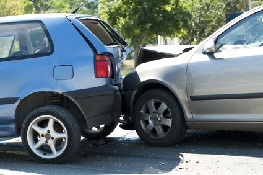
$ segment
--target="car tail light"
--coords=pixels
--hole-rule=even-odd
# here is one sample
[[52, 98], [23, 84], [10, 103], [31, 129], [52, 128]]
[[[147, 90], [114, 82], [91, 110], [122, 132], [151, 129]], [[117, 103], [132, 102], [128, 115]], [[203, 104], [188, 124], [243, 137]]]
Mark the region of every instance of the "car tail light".
[[112, 76], [113, 72], [111, 62], [110, 56], [103, 54], [99, 54], [95, 56], [95, 72], [96, 78], [107, 78]]

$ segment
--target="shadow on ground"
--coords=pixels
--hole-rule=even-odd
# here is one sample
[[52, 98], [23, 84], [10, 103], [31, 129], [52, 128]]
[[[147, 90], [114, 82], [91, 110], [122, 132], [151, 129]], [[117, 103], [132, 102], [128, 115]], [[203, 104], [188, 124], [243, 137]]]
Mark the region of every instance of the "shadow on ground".
[[39, 164], [28, 157], [24, 151], [21, 143], [10, 143], [0, 144], [0, 167], [12, 172], [22, 172], [40, 174], [125, 174], [155, 174], [168, 173], [176, 168], [182, 160], [182, 153], [198, 154], [221, 155], [257, 157], [263, 158], [263, 150], [262, 146], [263, 142], [263, 133], [249, 132], [212, 131], [197, 131], [189, 130], [182, 142], [174, 146], [168, 147], [153, 147], [146, 145], [139, 139], [122, 139], [118, 137], [109, 137], [106, 144], [99, 145], [95, 144], [88, 140], [83, 139], [81, 143], [81, 147], [79, 151], [76, 155], [76, 160], [67, 164], [61, 165], [51, 165]]

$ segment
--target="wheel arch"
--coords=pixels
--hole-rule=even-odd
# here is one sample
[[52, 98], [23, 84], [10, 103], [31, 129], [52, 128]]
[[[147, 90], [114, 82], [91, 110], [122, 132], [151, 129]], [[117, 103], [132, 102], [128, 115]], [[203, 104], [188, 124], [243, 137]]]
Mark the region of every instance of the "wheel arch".
[[20, 100], [20, 102], [17, 107], [15, 111], [16, 134], [20, 135], [22, 126], [24, 121], [29, 114], [34, 110], [40, 107], [48, 105], [55, 105], [63, 107], [70, 111], [77, 120], [81, 128], [82, 129], [86, 127], [87, 123], [81, 110], [77, 104], [74, 100], [64, 94], [58, 93], [59, 92], [47, 91], [43, 91], [39, 92], [35, 92], [31, 94]]
[[172, 94], [174, 98], [177, 102], [179, 104], [180, 108], [181, 109], [184, 116], [184, 121], [185, 119], [185, 111], [182, 105], [180, 98], [179, 98], [177, 93], [168, 85], [161, 81], [157, 80], [148, 80], [146, 81], [141, 83], [141, 84], [137, 89], [133, 97], [132, 104], [132, 114], [134, 109], [135, 103], [142, 94], [150, 90], [155, 89], [163, 89], [168, 92]]

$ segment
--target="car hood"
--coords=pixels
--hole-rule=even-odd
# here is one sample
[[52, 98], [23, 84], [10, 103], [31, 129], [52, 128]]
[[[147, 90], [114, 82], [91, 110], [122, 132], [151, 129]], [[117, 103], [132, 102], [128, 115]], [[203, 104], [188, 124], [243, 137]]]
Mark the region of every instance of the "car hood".
[[179, 89], [185, 88], [186, 73], [187, 65], [193, 53], [192, 51], [185, 53], [175, 58], [165, 58], [158, 60], [152, 61], [145, 63], [141, 64], [134, 69], [128, 75], [127, 74], [123, 80], [123, 90], [134, 90], [146, 83], [160, 83], [168, 87], [173, 87], [177, 86], [181, 87]]
[[190, 51], [180, 55], [177, 57], [169, 58], [165, 58], [158, 60], [150, 61], [146, 63], [143, 63], [138, 66], [132, 70], [129, 74], [124, 77], [123, 82], [123, 90], [132, 90], [136, 89], [143, 84], [149, 82], [154, 82], [164, 84], [171, 87], [179, 85], [179, 86], [185, 88], [186, 71], [188, 63], [192, 56], [196, 51], [197, 48], [195, 48]]
[[186, 66], [190, 59], [192, 55], [191, 51], [186, 53], [182, 54], [177, 57], [169, 58], [165, 58], [158, 60], [150, 61], [146, 63], [143, 63], [136, 67], [135, 70], [136, 72], [141, 73], [145, 72], [144, 73], [148, 72], [152, 74], [158, 74], [157, 70], [165, 70], [171, 68], [171, 67]]
[[141, 48], [139, 53], [138, 57], [135, 58], [134, 63], [134, 67], [136, 67], [141, 64], [144, 63], [151, 61], [158, 60], [164, 58], [173, 58], [178, 56], [184, 53], [189, 51], [195, 47], [197, 46], [195, 45], [159, 45], [161, 46], [157, 46], [145, 47]]

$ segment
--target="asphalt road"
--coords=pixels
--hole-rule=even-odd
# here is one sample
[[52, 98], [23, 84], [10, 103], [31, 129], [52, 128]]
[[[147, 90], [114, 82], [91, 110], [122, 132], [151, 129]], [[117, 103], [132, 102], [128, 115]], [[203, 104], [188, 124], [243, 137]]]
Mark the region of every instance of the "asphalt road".
[[107, 138], [106, 144], [93, 142], [83, 139], [81, 143], [81, 147], [79, 151], [76, 155], [75, 161], [65, 164], [53, 164], [55, 165], [40, 164], [31, 159], [25, 152], [21, 143], [20, 138], [11, 139], [0, 139], [0, 175], [26, 174], [29, 175], [44, 174], [48, 175], [93, 174], [160, 174], [201, 175], [205, 174], [210, 175], [219, 174], [217, 175], [250, 174], [263, 174], [263, 133], [247, 132], [202, 131], [197, 131], [189, 130], [182, 142], [174, 146], [168, 147], [152, 147], [145, 144], [138, 138], [135, 131], [125, 131], [118, 128]]

